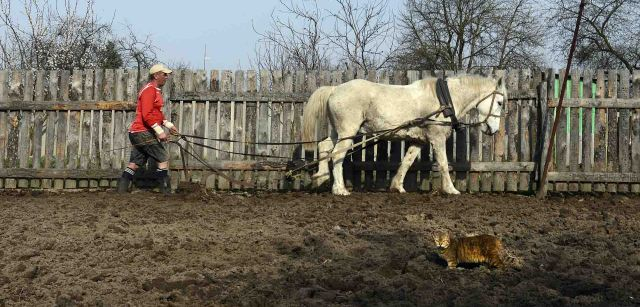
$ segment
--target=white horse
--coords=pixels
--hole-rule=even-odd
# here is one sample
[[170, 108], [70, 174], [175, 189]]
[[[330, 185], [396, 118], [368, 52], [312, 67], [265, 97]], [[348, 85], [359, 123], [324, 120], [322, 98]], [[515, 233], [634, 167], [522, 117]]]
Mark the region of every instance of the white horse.
[[[326, 118], [330, 120], [330, 135], [318, 144], [319, 159], [332, 155], [334, 180], [332, 192], [337, 195], [349, 195], [343, 180], [342, 165], [347, 150], [353, 143], [352, 137], [359, 132], [366, 133], [395, 128], [409, 121], [432, 114], [441, 108], [436, 93], [436, 78], [426, 78], [407, 85], [390, 85], [373, 83], [365, 80], [353, 80], [337, 86], [327, 86], [317, 89], [310, 97], [304, 110], [302, 140], [308, 142], [316, 139], [316, 127], [320, 126], [320, 131], [326, 130]], [[486, 134], [493, 134], [498, 131], [503, 103], [508, 98], [504, 80], [474, 75], [462, 75], [447, 78], [452, 102], [457, 118], [461, 118], [472, 109], [477, 109], [482, 131]], [[391, 190], [404, 193], [403, 183], [406, 172], [420, 152], [421, 147], [414, 143], [424, 143], [428, 141], [432, 145], [439, 168], [442, 174], [442, 188], [445, 193], [459, 194], [452, 182], [448, 170], [448, 164], [446, 152], [446, 140], [451, 134], [451, 117], [444, 117], [443, 113], [438, 113], [431, 118], [440, 125], [427, 125], [410, 127], [385, 135], [384, 139], [399, 139], [412, 141], [391, 184]], [[330, 179], [328, 159], [320, 160], [318, 172], [313, 175], [314, 183], [318, 186]], [[306, 144], [304, 149], [313, 150], [313, 144]]]

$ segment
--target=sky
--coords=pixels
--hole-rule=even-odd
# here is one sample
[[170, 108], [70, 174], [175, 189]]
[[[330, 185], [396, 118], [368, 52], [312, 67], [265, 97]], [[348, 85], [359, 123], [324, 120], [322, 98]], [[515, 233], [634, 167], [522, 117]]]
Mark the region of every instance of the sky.
[[[213, 0], [208, 1], [196, 0], [171, 1], [163, 0], [150, 1], [146, 0], [96, 0], [95, 6], [98, 17], [107, 21], [113, 18], [113, 24], [116, 31], [123, 31], [123, 24], [130, 24], [140, 37], [150, 33], [154, 44], [161, 49], [158, 53], [159, 60], [168, 64], [177, 63], [189, 63], [193, 68], [202, 69], [206, 65], [206, 69], [252, 69], [250, 59], [254, 57], [255, 48], [258, 37], [253, 28], [262, 29], [269, 26], [273, 9], [281, 6], [278, 0], [230, 0], [225, 1]], [[389, 7], [398, 8], [403, 6], [404, 0], [389, 0]], [[203, 61], [205, 44], [206, 44], [208, 61]], [[320, 0], [321, 3], [330, 0]], [[295, 0], [300, 2], [309, 0]]]

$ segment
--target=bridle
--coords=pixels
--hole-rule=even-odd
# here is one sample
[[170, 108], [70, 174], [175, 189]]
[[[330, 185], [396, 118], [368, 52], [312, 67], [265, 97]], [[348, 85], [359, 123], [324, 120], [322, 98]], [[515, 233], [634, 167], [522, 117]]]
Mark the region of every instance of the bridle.
[[488, 113], [482, 121], [475, 123], [465, 123], [461, 122], [460, 124], [466, 126], [486, 125], [487, 130], [491, 132], [491, 129], [488, 123], [490, 118], [495, 117], [501, 118], [503, 115], [498, 115], [493, 112], [495, 103], [500, 107], [503, 106], [498, 102], [496, 102], [496, 95], [499, 95], [505, 98], [505, 94], [501, 92], [496, 89], [490, 93], [479, 100], [474, 107], [477, 109], [481, 103], [491, 96], [492, 97], [490, 107]]

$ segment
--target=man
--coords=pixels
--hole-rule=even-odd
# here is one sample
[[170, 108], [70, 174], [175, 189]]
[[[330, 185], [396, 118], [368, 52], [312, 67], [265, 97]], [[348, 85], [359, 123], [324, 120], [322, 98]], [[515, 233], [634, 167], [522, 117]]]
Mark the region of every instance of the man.
[[158, 169], [154, 172], [160, 186], [160, 191], [165, 195], [171, 193], [171, 188], [168, 173], [168, 163], [169, 155], [162, 143], [168, 140], [168, 136], [163, 127], [163, 126], [169, 129], [171, 133], [177, 134], [177, 130], [175, 126], [165, 118], [162, 112], [163, 100], [161, 88], [166, 82], [168, 75], [173, 72], [162, 64], [156, 64], [149, 69], [149, 81], [138, 94], [136, 116], [129, 128], [129, 138], [133, 146], [131, 151], [130, 162], [123, 172], [122, 176], [119, 180], [117, 189], [118, 193], [126, 193], [137, 169], [147, 163], [148, 158], [154, 159], [158, 164]]

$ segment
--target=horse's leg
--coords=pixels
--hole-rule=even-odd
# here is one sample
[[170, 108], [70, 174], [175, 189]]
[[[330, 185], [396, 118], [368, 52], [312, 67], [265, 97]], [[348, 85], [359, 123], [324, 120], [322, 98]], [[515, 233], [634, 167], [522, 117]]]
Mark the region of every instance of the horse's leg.
[[419, 154], [422, 148], [414, 144], [411, 144], [406, 153], [398, 170], [396, 174], [392, 180], [390, 188], [391, 191], [396, 191], [400, 193], [404, 193], [406, 192], [403, 187], [403, 183], [406, 173], [413, 163], [415, 159]]
[[[313, 184], [317, 187], [321, 186], [330, 179], [329, 166], [329, 159], [325, 159], [320, 161], [318, 166], [318, 170], [312, 177]], [[318, 145], [319, 155], [319, 159], [325, 158], [330, 154], [334, 147], [334, 141], [329, 137], [322, 141]]]
[[454, 186], [450, 177], [448, 166], [449, 168], [446, 152], [446, 137], [436, 137], [429, 142], [431, 142], [440, 171], [442, 179], [442, 188], [445, 193], [452, 194], [461, 194]]
[[338, 141], [333, 150], [334, 157], [332, 157], [333, 165], [333, 173], [334, 181], [332, 189], [332, 193], [336, 195], [342, 195], [346, 196], [351, 194], [346, 188], [344, 182], [343, 173], [343, 169], [342, 165], [348, 149], [353, 143], [353, 139], [349, 138], [350, 139], [346, 139]]

